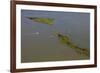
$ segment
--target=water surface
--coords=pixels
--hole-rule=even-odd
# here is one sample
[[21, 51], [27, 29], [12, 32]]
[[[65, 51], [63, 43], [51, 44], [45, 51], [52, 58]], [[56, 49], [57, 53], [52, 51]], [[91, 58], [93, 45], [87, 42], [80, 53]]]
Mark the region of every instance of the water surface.
[[[21, 10], [21, 62], [37, 62], [52, 61], [56, 61], [73, 60], [82, 60], [89, 59], [89, 57], [78, 54], [71, 48], [64, 44], [61, 44], [58, 39], [56, 35], [55, 37], [55, 32], [58, 32], [63, 34], [64, 35], [68, 35], [66, 36], [70, 37], [71, 41], [72, 42], [76, 45], [82, 48], [85, 48], [90, 49], [90, 27], [90, 14], [88, 13], [70, 12], [65, 12], [47, 11], [29, 10]], [[31, 20], [26, 17], [36, 17], [49, 18], [54, 19], [53, 25], [51, 27], [50, 25], [37, 22]]]

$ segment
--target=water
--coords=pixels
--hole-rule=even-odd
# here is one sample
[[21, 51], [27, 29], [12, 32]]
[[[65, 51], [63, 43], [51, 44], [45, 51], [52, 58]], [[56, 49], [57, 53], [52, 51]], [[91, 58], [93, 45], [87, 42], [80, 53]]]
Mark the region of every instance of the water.
[[[88, 13], [69, 12], [66, 12], [46, 11], [28, 10], [22, 10], [21, 13], [21, 62], [36, 62], [51, 61], [55, 61], [72, 60], [78, 60], [89, 59], [89, 57], [82, 56], [78, 54], [71, 48], [65, 45], [60, 43], [58, 39], [55, 35], [55, 32], [58, 32], [63, 34], [69, 36], [72, 42], [76, 45], [80, 47], [89, 49], [90, 47], [90, 29], [90, 14]], [[50, 25], [41, 23], [35, 22], [27, 18], [28, 17], [39, 17], [48, 18], [52, 18], [54, 19], [54, 23], [51, 27]]]

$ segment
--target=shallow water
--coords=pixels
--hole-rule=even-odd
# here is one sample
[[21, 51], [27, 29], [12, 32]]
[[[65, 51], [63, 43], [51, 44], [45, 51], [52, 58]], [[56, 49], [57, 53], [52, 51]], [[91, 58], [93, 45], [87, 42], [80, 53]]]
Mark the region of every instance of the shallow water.
[[[90, 58], [82, 55], [77, 54], [73, 49], [65, 45], [60, 43], [57, 37], [56, 35], [55, 37], [55, 32], [58, 32], [69, 36], [72, 42], [76, 45], [80, 47], [89, 49], [90, 47], [90, 41], [89, 39], [90, 33], [89, 29], [90, 25], [89, 21], [90, 19], [90, 15], [89, 13], [85, 13], [65, 12], [58, 12], [42, 11], [26, 10], [22, 10], [21, 13], [21, 62], [33, 62], [50, 61], [55, 61], [72, 60], [79, 60], [88, 59]], [[49, 18], [53, 18], [54, 20], [54, 22], [52, 26], [47, 25], [42, 23], [35, 22], [27, 18], [28, 17], [38, 17]]]

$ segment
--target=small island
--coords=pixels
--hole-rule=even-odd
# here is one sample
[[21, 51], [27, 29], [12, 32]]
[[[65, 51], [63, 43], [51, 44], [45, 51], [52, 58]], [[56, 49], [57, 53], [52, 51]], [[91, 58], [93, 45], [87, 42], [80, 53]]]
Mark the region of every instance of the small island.
[[44, 24], [53, 25], [54, 19], [50, 18], [37, 17], [27, 17], [27, 18], [36, 22], [43, 23]]

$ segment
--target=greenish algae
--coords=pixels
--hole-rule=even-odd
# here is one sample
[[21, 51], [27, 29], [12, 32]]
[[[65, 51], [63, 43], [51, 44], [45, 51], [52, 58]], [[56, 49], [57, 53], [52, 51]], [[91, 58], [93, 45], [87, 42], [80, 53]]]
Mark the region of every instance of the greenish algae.
[[61, 43], [65, 44], [76, 51], [78, 54], [82, 54], [86, 56], [89, 56], [89, 50], [84, 48], [81, 48], [75, 45], [74, 45], [73, 41], [72, 43], [68, 36], [65, 36], [61, 34], [57, 33], [58, 39], [59, 39]]
[[38, 17], [27, 17], [30, 19], [36, 22], [42, 23], [50, 25], [53, 25], [54, 19], [50, 18], [46, 18]]

